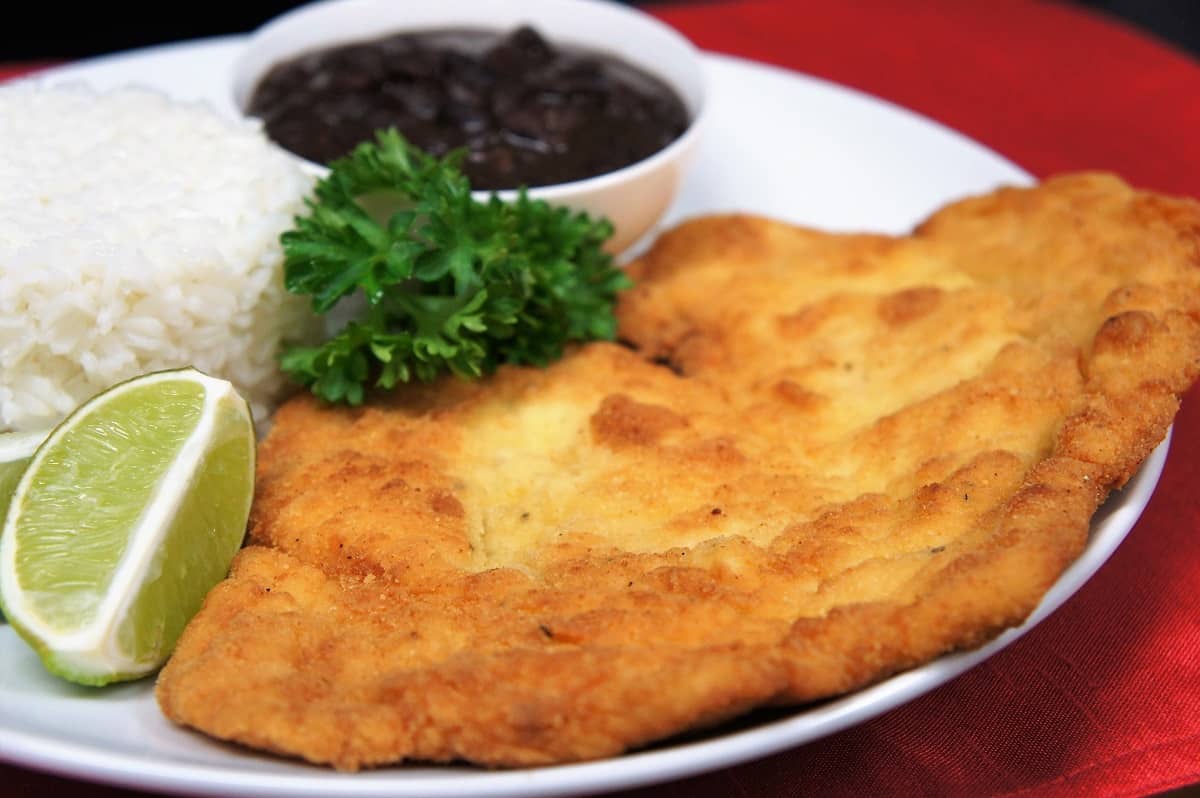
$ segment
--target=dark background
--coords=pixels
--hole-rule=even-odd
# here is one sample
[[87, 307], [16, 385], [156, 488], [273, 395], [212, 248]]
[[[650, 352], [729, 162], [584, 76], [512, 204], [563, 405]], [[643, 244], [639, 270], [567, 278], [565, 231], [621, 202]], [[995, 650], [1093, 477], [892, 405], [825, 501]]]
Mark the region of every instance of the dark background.
[[[251, 0], [235, 5], [210, 2], [123, 2], [92, 0], [74, 3], [38, 2], [20, 3], [20, 12], [0, 26], [0, 61], [68, 59], [101, 54], [153, 44], [223, 34], [248, 32], [278, 13], [301, 4], [297, 2]], [[1200, 0], [1059, 0], [1094, 9], [1098, 13], [1122, 19], [1200, 57]]]

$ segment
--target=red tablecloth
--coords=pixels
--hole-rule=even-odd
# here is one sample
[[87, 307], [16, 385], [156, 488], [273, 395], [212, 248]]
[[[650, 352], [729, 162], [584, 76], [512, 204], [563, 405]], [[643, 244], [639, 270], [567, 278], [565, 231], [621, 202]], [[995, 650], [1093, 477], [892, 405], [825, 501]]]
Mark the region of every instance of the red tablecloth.
[[[1017, 796], [1142, 795], [1200, 781], [1200, 453], [1200, 390], [1190, 392], [1176, 421], [1174, 444], [1158, 489], [1142, 519], [1109, 563], [1066, 605], [1017, 644], [941, 689], [860, 727], [761, 761], [629, 795], [684, 796], [916, 795]], [[1067, 6], [1027, 2], [969, 3], [956, 0], [825, 2], [800, 0], [661, 5], [656, 12], [707, 49], [758, 59], [838, 81], [906, 105], [979, 140], [1040, 176], [1084, 167], [1114, 170], [1136, 185], [1200, 197], [1200, 63], [1133, 30]], [[123, 796], [131, 794], [0, 765], [0, 793]]]

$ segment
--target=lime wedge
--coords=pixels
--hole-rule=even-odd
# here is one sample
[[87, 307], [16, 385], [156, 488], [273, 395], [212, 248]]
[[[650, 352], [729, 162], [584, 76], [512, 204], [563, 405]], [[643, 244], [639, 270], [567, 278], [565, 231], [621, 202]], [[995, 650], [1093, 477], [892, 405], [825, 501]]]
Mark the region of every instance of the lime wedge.
[[224, 577], [242, 541], [253, 491], [254, 433], [249, 407], [230, 384], [188, 368], [141, 376], [113, 387], [86, 402], [51, 433], [32, 458], [16, 486], [0, 537], [0, 603], [13, 628], [35, 648], [48, 670], [76, 683], [96, 685], [137, 678], [154, 671], [164, 662], [209, 589]]

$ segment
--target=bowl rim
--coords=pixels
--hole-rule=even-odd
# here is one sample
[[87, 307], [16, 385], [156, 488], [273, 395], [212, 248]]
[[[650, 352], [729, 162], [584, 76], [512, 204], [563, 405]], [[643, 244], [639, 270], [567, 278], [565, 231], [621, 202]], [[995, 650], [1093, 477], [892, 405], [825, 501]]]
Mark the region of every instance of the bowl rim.
[[[688, 71], [694, 75], [694, 92], [686, 91], [684, 87], [647, 63], [636, 64], [672, 88], [687, 106], [694, 99], [685, 130], [664, 147], [636, 161], [614, 170], [570, 181], [523, 188], [529, 197], [551, 201], [566, 200], [586, 193], [599, 192], [657, 169], [666, 162], [686, 158], [710, 116], [709, 88], [706, 68], [699, 48], [675, 28], [638, 8], [607, 0], [524, 0], [520, 3], [505, 0], [504, 5], [518, 6], [530, 3], [535, 6], [572, 4], [597, 8], [646, 28], [670, 40], [686, 58]], [[228, 89], [234, 109], [242, 116], [252, 118], [245, 107], [257, 83], [275, 63], [307, 53], [355, 41], [363, 41], [406, 29], [398, 25], [384, 25], [376, 32], [369, 34], [332, 35], [326, 41], [298, 46], [269, 60], [247, 74], [248, 66], [258, 46], [291, 27], [300, 27], [307, 18], [340, 13], [335, 9], [380, 6], [395, 8], [401, 5], [400, 0], [312, 0], [268, 19], [251, 33], [233, 64]], [[517, 198], [522, 187], [476, 191], [471, 193], [480, 198], [495, 196], [506, 201]], [[327, 166], [293, 154], [317, 176], [327, 173]], [[456, 5], [496, 6], [496, 0], [451, 0]], [[421, 23], [410, 30], [436, 29], [436, 24]]]

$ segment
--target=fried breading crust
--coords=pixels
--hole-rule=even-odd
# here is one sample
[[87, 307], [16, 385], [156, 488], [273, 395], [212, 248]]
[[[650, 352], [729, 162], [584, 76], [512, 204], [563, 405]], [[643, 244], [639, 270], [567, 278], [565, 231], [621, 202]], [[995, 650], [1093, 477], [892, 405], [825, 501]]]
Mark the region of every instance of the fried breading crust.
[[157, 683], [158, 701], [170, 719], [224, 739], [349, 770], [413, 759], [521, 766], [604, 757], [765, 704], [796, 704], [851, 690], [954, 649], [975, 646], [1024, 619], [1084, 544], [1096, 506], [1131, 475], [1164, 434], [1200, 361], [1200, 205], [1134, 191], [1112, 176], [1085, 173], [954, 203], [904, 237], [826, 234], [747, 216], [706, 217], [676, 228], [630, 269], [638, 282], [618, 306], [623, 345], [589, 344], [544, 370], [507, 367], [486, 381], [403, 388], [360, 409], [329, 408], [306, 396], [284, 406], [261, 450], [250, 544], [195, 618]]

